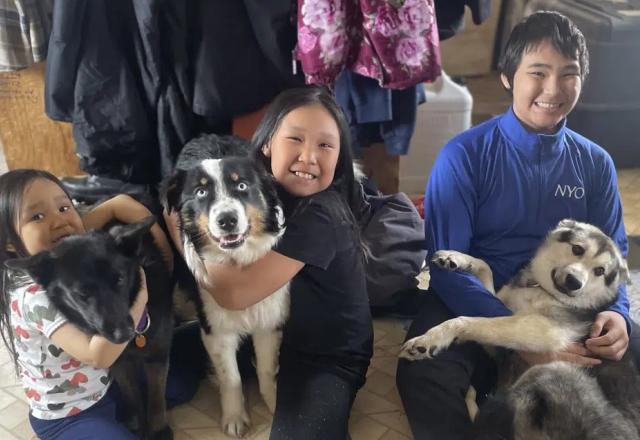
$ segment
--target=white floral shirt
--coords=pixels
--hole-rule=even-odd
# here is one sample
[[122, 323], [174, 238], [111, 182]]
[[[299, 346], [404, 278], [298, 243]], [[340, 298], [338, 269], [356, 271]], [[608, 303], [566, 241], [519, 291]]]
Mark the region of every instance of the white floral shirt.
[[67, 322], [66, 318], [55, 308], [39, 285], [31, 283], [13, 290], [10, 294], [10, 316], [18, 360], [19, 371], [33, 416], [40, 419], [58, 419], [76, 414], [90, 407], [103, 397], [111, 384], [111, 379], [107, 369], [98, 369], [82, 363], [67, 354], [53, 343], [50, 337], [59, 327]]

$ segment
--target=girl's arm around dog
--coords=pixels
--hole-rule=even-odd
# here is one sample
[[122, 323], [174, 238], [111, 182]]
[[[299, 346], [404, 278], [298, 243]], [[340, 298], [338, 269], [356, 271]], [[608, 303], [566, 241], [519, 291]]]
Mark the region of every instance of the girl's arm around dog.
[[[109, 368], [118, 358], [127, 346], [129, 342], [118, 344], [114, 344], [102, 336], [98, 335], [89, 335], [82, 331], [74, 325], [70, 323], [64, 324], [51, 335], [51, 339], [58, 347], [62, 348], [65, 352], [79, 361], [97, 368]], [[144, 312], [148, 297], [146, 282], [144, 271], [140, 269], [141, 275], [141, 286], [137, 296], [130, 310], [130, 315], [134, 323], [138, 323]]]
[[209, 261], [204, 261], [208, 276], [206, 289], [220, 306], [230, 310], [243, 310], [259, 302], [275, 292], [289, 282], [304, 266], [303, 262], [293, 259], [274, 251], [270, 251], [264, 257], [253, 263], [245, 266], [213, 263]]
[[[130, 224], [140, 222], [153, 215], [145, 206], [126, 194], [120, 194], [94, 207], [87, 213], [82, 218], [84, 225], [87, 230], [103, 228], [109, 221], [116, 220], [120, 222]], [[154, 223], [151, 229], [152, 234], [156, 243], [160, 249], [169, 269], [173, 270], [173, 253], [166, 235], [158, 224]]]

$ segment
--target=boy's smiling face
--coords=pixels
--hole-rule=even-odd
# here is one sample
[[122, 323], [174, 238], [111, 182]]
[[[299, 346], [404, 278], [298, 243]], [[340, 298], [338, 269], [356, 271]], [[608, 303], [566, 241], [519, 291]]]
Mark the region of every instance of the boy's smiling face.
[[502, 74], [501, 79], [505, 87], [512, 90], [513, 98], [513, 108], [517, 117], [530, 131], [548, 134], [555, 132], [559, 123], [567, 116], [574, 107], [579, 97], [582, 85], [579, 61], [567, 58], [556, 49], [549, 41], [543, 40], [531, 49], [523, 53], [522, 58], [513, 78], [513, 87], [509, 86], [506, 76]]

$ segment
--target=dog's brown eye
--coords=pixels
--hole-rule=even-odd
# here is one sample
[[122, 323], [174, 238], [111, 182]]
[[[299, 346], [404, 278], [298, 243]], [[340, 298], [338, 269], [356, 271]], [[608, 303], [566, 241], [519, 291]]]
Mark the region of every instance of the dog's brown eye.
[[573, 245], [572, 248], [572, 253], [577, 256], [580, 256], [584, 254], [585, 253], [585, 249], [582, 246], [578, 245]]
[[600, 276], [604, 275], [605, 271], [606, 270], [602, 267], [597, 267], [595, 268], [594, 269], [594, 273], [596, 276]]

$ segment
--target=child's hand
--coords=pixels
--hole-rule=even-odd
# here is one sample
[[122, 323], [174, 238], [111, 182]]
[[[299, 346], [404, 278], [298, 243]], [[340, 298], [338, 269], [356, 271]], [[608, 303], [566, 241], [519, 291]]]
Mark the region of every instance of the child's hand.
[[612, 311], [605, 311], [598, 314], [590, 332], [590, 337], [585, 342], [588, 349], [595, 354], [606, 359], [617, 360], [621, 360], [629, 345], [629, 339], [626, 321], [623, 316], [616, 312]]
[[146, 207], [127, 194], [119, 194], [94, 207], [82, 217], [84, 225], [87, 230], [96, 229], [102, 229], [109, 221], [116, 220], [128, 224], [141, 222], [152, 214]]
[[[94, 208], [84, 215], [82, 219], [86, 230], [103, 228], [107, 223], [113, 220], [128, 224], [138, 223], [153, 215], [145, 206], [126, 194], [120, 194], [94, 207]], [[160, 249], [166, 264], [171, 273], [173, 270], [173, 253], [166, 236], [158, 224], [154, 223], [150, 231], [156, 243]]]
[[533, 352], [517, 351], [518, 355], [526, 362], [530, 365], [543, 364], [556, 361], [563, 361], [586, 366], [599, 364], [603, 361], [594, 357], [595, 355], [587, 349], [584, 345], [577, 343], [571, 343], [564, 351], [539, 353]]

